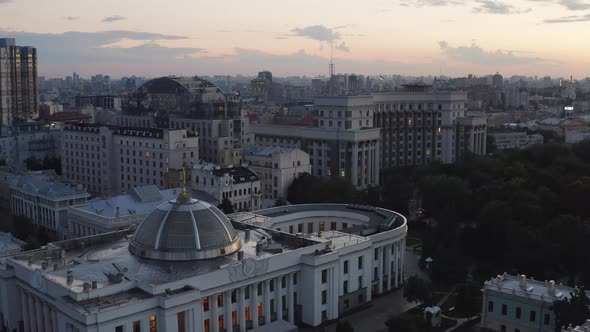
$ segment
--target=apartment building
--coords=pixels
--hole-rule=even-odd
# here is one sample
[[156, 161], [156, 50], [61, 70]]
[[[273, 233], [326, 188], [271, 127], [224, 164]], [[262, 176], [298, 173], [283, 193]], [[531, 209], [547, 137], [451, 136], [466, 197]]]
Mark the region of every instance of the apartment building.
[[62, 148], [62, 171], [65, 178], [81, 183], [92, 193], [112, 195], [130, 191], [137, 186], [156, 185], [161, 189], [164, 185], [164, 177], [169, 168], [177, 169], [199, 162], [198, 138], [184, 130], [175, 130], [92, 125], [88, 124], [70, 124], [65, 127]]

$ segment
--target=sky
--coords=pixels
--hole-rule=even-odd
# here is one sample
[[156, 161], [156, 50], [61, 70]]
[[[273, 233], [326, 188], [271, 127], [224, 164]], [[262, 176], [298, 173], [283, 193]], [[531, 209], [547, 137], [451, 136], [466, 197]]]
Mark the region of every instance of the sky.
[[55, 77], [79, 73], [84, 77], [100, 73], [118, 77], [134, 75], [151, 77], [166, 75], [253, 75], [262, 70], [270, 70], [276, 76], [310, 76], [327, 75], [332, 51], [337, 73], [380, 74], [465, 76], [469, 74], [484, 75], [499, 72], [505, 76], [518, 75], [586, 78], [590, 75], [590, 0], [296, 0], [235, 0], [213, 1], [177, 0], [0, 0], [0, 37], [17, 38], [17, 45], [37, 46], [40, 76]]

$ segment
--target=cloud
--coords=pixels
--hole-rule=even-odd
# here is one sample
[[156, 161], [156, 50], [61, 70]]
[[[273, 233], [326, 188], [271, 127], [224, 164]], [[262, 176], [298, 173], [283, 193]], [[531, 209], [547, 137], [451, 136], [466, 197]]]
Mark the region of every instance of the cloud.
[[5, 4], [14, 2], [11, 0], [0, 0], [0, 4]]
[[307, 26], [302, 28], [297, 28], [290, 30], [297, 36], [303, 37], [323, 42], [330, 42], [341, 38], [341, 34], [335, 31], [322, 25], [315, 25], [311, 26]]
[[61, 18], [64, 20], [71, 21], [79, 20], [80, 18], [80, 16], [66, 16]]
[[407, 0], [400, 3], [401, 6], [410, 7], [437, 7], [453, 5], [460, 5], [464, 4], [464, 2], [460, 0]]
[[341, 42], [341, 43], [335, 46], [336, 49], [347, 53], [350, 53], [351, 50], [350, 49], [346, 44], [345, 42]]
[[586, 22], [590, 21], [590, 14], [585, 14], [587, 15], [578, 15], [561, 17], [556, 19], [547, 19], [542, 22], [550, 24], [557, 23], [567, 23], [582, 22]]
[[107, 23], [111, 23], [122, 20], [126, 20], [127, 18], [123, 16], [117, 15], [113, 15], [111, 16], [105, 17], [100, 21]]
[[548, 62], [540, 58], [520, 56], [516, 55], [518, 53], [524, 53], [507, 50], [486, 51], [474, 43], [470, 46], [464, 46], [452, 47], [445, 41], [440, 41], [439, 44], [440, 49], [447, 57], [464, 63], [488, 66], [507, 66], [527, 64], [540, 64]]
[[581, 10], [585, 10], [590, 9], [590, 3], [586, 0], [529, 0], [535, 2], [548, 3], [552, 3], [561, 5], [565, 7], [569, 10], [576, 11]]
[[525, 9], [517, 8], [512, 5], [500, 1], [492, 0], [476, 0], [480, 7], [476, 7], [472, 10], [477, 13], [500, 14], [519, 14], [529, 12], [532, 10], [529, 8]]

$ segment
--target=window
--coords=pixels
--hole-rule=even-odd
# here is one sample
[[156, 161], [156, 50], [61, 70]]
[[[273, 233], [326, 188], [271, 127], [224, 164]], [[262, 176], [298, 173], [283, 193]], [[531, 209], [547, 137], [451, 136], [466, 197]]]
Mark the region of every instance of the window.
[[378, 258], [378, 248], [375, 248], [374, 251], [374, 260], [377, 260]]
[[323, 290], [321, 294], [321, 302], [322, 300], [321, 304], [323, 305], [327, 303], [327, 290]]
[[149, 323], [150, 331], [148, 332], [157, 332], [157, 317], [155, 315], [151, 315], [153, 316], [150, 316]]
[[517, 319], [520, 319], [521, 317], [521, 311], [522, 311], [520, 307], [516, 307], [515, 311], [515, 315]]
[[327, 269], [323, 270], [322, 269], [321, 276], [321, 280], [322, 284], [328, 283], [327, 282], [327, 271], [328, 273]]
[[363, 278], [364, 277], [360, 276], [358, 278], [358, 289], [360, 290], [362, 288], [363, 282]]
[[363, 256], [359, 256], [358, 259], [358, 269], [362, 269], [363, 267]]
[[345, 261], [344, 262], [344, 267], [343, 265], [344, 273], [345, 274], [349, 273], [348, 272], [348, 260], [347, 260]]
[[178, 332], [185, 332], [186, 330], [185, 313], [184, 311], [182, 312], [178, 312], [177, 315], [177, 320]]
[[535, 322], [536, 320], [536, 311], [532, 310], [530, 312], [530, 320], [531, 322]]
[[488, 312], [493, 312], [494, 310], [494, 303], [493, 301], [489, 301], [488, 304]]
[[507, 306], [506, 304], [502, 304], [501, 310], [501, 314], [503, 315], [507, 315]]
[[505, 325], [501, 325], [501, 332], [506, 332], [507, 330], [506, 326]]
[[115, 332], [124, 332], [123, 326], [121, 324], [119, 327], [118, 325], [115, 329]]
[[293, 231], [293, 225], [290, 225], [289, 228], [289, 233], [291, 233], [292, 235]]
[[307, 232], [309, 233], [313, 233], [313, 223], [308, 223], [308, 228]]
[[205, 312], [209, 311], [209, 299], [210, 298], [206, 297], [204, 298], [203, 299], [203, 311]]
[[139, 321], [134, 321], [133, 324], [133, 332], [141, 332], [141, 322]]
[[343, 284], [343, 293], [346, 294], [348, 293], [348, 281], [344, 281]]
[[357, 298], [359, 304], [363, 303], [364, 298], [362, 294], [359, 294]]
[[550, 325], [551, 320], [550, 318], [550, 314], [545, 314], [544, 317], [544, 325]]

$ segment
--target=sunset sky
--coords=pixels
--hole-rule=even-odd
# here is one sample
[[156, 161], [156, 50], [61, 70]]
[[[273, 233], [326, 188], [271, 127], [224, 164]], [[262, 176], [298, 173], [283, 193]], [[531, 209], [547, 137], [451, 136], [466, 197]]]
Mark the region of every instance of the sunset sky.
[[404, 0], [396, 1], [374, 0], [234, 0], [216, 1], [186, 0], [51, 0], [0, 0], [0, 37], [15, 37], [18, 45], [30, 45], [38, 47], [40, 75], [61, 76], [77, 72], [85, 76], [102, 73], [117, 77], [134, 74], [148, 76], [176, 74], [180, 75], [231, 74], [255, 75], [260, 70], [267, 69], [278, 75], [327, 75], [332, 41], [337, 72], [367, 74], [436, 75], [464, 76], [470, 73], [481, 75], [499, 72], [505, 75], [545, 75], [583, 78], [590, 75], [590, 0]]

